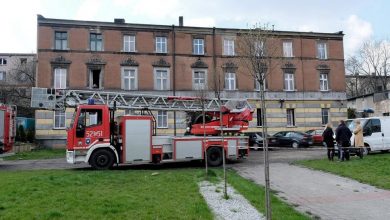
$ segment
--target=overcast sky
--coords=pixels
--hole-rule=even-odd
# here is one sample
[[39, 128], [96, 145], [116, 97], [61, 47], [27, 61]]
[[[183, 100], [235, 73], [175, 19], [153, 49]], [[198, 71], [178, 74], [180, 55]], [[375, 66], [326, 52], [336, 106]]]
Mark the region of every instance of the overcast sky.
[[48, 18], [73, 19], [101, 21], [111, 21], [115, 18], [124, 18], [129, 23], [161, 24], [166, 25], [178, 24], [178, 16], [184, 16], [184, 25], [191, 26], [243, 28], [256, 22], [274, 24], [276, 30], [331, 32], [343, 31], [345, 33], [344, 46], [346, 58], [359, 48], [362, 42], [369, 39], [388, 39], [390, 35], [390, 22], [388, 14], [390, 10], [390, 0], [299, 0], [293, 1], [287, 0], [198, 0], [121, 0], [7, 0], [1, 2], [0, 11], [1, 28], [0, 41], [0, 53], [27, 53], [36, 52], [36, 15], [40, 14]]

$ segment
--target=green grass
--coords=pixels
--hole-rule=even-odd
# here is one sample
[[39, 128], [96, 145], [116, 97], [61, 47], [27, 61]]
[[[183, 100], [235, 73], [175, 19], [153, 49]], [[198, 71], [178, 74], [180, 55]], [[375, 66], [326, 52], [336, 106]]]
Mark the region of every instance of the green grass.
[[[198, 185], [201, 170], [189, 169], [181, 169], [179, 170], [121, 170], [99, 171], [83, 171], [79, 170], [69, 171], [60, 170], [44, 171], [38, 171], [0, 172], [0, 219], [210, 219], [214, 217], [199, 192]], [[159, 175], [151, 175], [157, 171]]]
[[362, 160], [357, 157], [351, 157], [350, 161], [341, 162], [333, 161], [328, 161], [327, 159], [317, 160], [309, 160], [297, 161], [296, 164], [302, 165], [307, 167], [332, 173], [342, 176], [351, 178], [363, 183], [365, 183], [385, 189], [390, 189], [390, 156], [389, 152], [384, 154], [373, 154], [366, 156]]
[[29, 151], [17, 153], [11, 156], [3, 157], [4, 160], [24, 160], [43, 159], [63, 158], [66, 156], [65, 149], [39, 149], [37, 150]]
[[[227, 176], [228, 182], [231, 185], [251, 203], [257, 210], [265, 215], [265, 192], [264, 187], [258, 185], [252, 181], [246, 179], [240, 176], [233, 171], [229, 171]], [[292, 207], [275, 196], [274, 193], [271, 193], [271, 199], [272, 219], [277, 220], [294, 220], [311, 219], [311, 218], [293, 209]]]

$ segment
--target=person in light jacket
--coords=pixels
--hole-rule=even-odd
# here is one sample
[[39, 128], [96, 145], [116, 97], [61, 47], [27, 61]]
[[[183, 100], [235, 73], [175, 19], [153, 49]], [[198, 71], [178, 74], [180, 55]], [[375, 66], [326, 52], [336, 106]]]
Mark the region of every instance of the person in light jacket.
[[323, 133], [322, 135], [324, 144], [327, 148], [327, 152], [328, 160], [333, 161], [334, 153], [335, 153], [334, 144], [334, 136], [333, 138], [334, 133], [332, 129], [332, 127], [331, 123], [328, 123], [326, 126], [326, 128]]
[[357, 151], [358, 154], [360, 158], [363, 158], [363, 152], [364, 144], [363, 135], [363, 131], [360, 120], [355, 120], [355, 128], [353, 132], [355, 136], [354, 137], [354, 143], [355, 147], [360, 148]]

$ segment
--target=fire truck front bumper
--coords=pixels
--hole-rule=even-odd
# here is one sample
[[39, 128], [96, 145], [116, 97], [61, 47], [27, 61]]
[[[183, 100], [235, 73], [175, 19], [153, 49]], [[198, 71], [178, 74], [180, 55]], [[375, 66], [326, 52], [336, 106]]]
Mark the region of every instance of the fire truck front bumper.
[[67, 150], [66, 155], [66, 157], [67, 163], [74, 164], [81, 163], [85, 161], [86, 156], [82, 155], [78, 155], [80, 154], [76, 151], [71, 151]]

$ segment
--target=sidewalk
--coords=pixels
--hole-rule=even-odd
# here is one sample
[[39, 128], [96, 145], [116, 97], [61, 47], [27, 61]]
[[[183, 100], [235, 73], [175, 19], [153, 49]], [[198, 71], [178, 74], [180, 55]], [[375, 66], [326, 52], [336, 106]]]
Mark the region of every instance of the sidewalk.
[[[296, 209], [302, 212], [311, 213], [312, 217], [318, 217], [321, 219], [362, 219], [379, 220], [390, 219], [390, 191], [379, 189], [375, 187], [357, 182], [357, 181], [327, 173], [326, 173], [284, 163], [270, 163], [270, 169], [271, 189], [278, 192], [279, 197], [286, 200], [293, 205], [297, 205]], [[246, 178], [254, 180], [258, 184], [264, 185], [264, 165], [258, 165], [256, 166], [243, 166], [235, 168], [239, 174]]]

